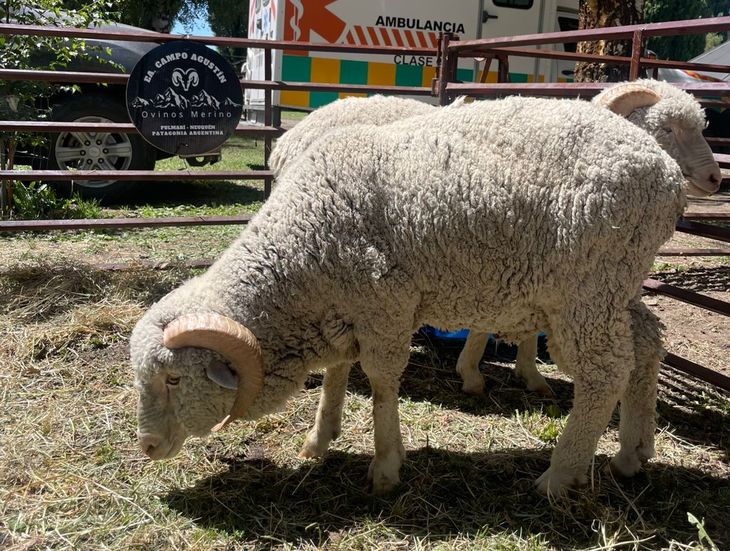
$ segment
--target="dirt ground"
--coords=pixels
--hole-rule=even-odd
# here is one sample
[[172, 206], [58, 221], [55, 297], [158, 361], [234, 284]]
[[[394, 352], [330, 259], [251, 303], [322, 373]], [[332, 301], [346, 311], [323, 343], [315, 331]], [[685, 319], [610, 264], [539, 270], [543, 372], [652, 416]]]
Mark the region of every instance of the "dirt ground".
[[[666, 326], [666, 347], [669, 351], [724, 374], [730, 377], [730, 318], [661, 295], [649, 295], [643, 300], [660, 318]], [[691, 257], [659, 256], [655, 264], [655, 272], [652, 277], [661, 281], [730, 303], [730, 256], [710, 257]], [[665, 249], [691, 248], [728, 249], [730, 244], [677, 232], [670, 242], [665, 245]], [[707, 199], [691, 199], [687, 212], [715, 212], [730, 213], [730, 192], [727, 191]]]

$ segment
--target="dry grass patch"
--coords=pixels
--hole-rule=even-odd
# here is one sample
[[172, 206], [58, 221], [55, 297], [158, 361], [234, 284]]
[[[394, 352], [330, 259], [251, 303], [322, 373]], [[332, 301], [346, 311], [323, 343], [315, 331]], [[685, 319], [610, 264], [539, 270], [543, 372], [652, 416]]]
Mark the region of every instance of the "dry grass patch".
[[187, 271], [102, 273], [80, 266], [34, 265], [14, 268], [0, 275], [1, 311], [0, 372], [2, 398], [0, 410], [0, 548], [16, 550], [45, 549], [233, 550], [242, 549], [442, 549], [698, 549], [699, 533], [686, 514], [695, 514], [719, 549], [730, 548], [730, 402], [727, 396], [674, 372], [664, 371], [660, 387], [658, 455], [635, 480], [616, 480], [603, 469], [617, 446], [616, 419], [601, 440], [590, 487], [573, 493], [571, 500], [552, 504], [535, 492], [531, 482], [547, 467], [553, 443], [563, 427], [571, 404], [572, 386], [550, 363], [540, 367], [558, 396], [550, 401], [528, 393], [514, 376], [508, 350], [501, 348], [498, 358], [482, 365], [489, 392], [478, 398], [463, 395], [454, 369], [457, 349], [416, 341], [403, 383], [400, 408], [407, 459], [402, 472], [403, 484], [391, 495], [380, 499], [369, 495], [365, 476], [372, 456], [372, 429], [368, 383], [359, 368], [354, 370], [349, 384], [343, 432], [326, 458], [303, 461], [296, 456], [316, 411], [321, 375], [313, 375], [304, 391], [282, 412], [205, 439], [192, 439], [175, 460], [154, 463], [144, 459], [135, 444], [135, 399], [127, 351], [127, 334], [145, 307], [192, 274]]

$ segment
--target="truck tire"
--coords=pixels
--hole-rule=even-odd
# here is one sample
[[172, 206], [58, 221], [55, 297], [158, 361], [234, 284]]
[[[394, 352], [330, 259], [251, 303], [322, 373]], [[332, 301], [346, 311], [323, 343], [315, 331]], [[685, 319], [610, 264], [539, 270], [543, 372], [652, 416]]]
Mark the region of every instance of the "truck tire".
[[[49, 149], [47, 169], [52, 170], [84, 169], [129, 170], [150, 170], [154, 168], [156, 157], [156, 150], [137, 134], [82, 132], [63, 132], [49, 135]], [[121, 99], [103, 95], [82, 94], [75, 96], [69, 96], [53, 106], [51, 112], [52, 121], [77, 122], [129, 122], [127, 111]], [[85, 198], [110, 201], [118, 200], [131, 194], [138, 182], [131, 181], [97, 180], [79, 180], [68, 182], [52, 182], [53, 187], [62, 195], [69, 195], [75, 191]]]

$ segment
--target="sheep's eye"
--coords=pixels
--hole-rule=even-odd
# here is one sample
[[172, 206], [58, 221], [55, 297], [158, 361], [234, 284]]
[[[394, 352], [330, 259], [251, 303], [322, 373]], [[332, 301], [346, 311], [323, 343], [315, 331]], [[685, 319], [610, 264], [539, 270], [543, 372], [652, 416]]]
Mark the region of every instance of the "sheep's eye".
[[167, 379], [166, 383], [171, 386], [175, 386], [179, 384], [180, 380], [180, 376], [169, 376]]
[[672, 133], [673, 132], [672, 128], [668, 127], [663, 128], [664, 131], [668, 133]]

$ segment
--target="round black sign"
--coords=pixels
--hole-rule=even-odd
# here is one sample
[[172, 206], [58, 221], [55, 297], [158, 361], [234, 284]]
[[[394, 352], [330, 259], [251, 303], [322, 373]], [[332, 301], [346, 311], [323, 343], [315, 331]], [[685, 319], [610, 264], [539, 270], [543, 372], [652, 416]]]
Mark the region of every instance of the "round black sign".
[[217, 149], [232, 134], [239, 122], [242, 111], [242, 92], [238, 78], [234, 70], [226, 60], [215, 51], [199, 43], [183, 41], [175, 41], [161, 45], [145, 54], [136, 65], [130, 75], [126, 90], [127, 106], [131, 121], [148, 142], [167, 153], [179, 155], [200, 155]]

